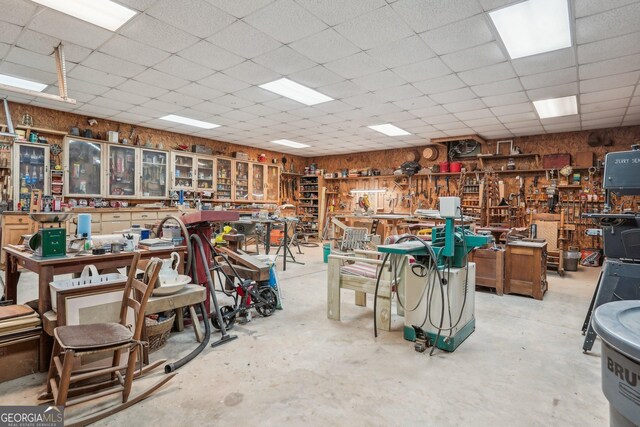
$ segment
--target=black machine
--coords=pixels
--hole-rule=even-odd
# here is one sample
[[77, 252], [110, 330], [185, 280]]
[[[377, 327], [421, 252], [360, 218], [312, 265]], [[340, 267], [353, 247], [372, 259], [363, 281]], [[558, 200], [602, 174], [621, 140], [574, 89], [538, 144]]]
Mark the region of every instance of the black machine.
[[605, 213], [596, 213], [586, 214], [582, 216], [595, 220], [602, 228], [605, 260], [601, 274], [583, 325], [582, 332], [586, 335], [583, 347], [583, 352], [588, 352], [592, 348], [596, 335], [591, 324], [592, 312], [601, 305], [612, 301], [625, 300], [640, 300], [640, 212], [630, 212], [610, 213], [610, 199], [612, 192], [618, 196], [629, 195], [640, 195], [640, 145], [633, 145], [631, 151], [608, 153], [605, 158], [603, 186], [606, 193]]
[[[278, 299], [276, 291], [268, 284], [259, 285], [255, 280], [244, 279], [237, 285], [233, 282], [227, 282], [233, 286], [234, 290], [230, 292], [223, 289], [223, 292], [228, 296], [232, 297], [234, 301], [234, 305], [225, 305], [220, 307], [221, 312], [225, 328], [230, 330], [234, 325], [238, 315], [250, 321], [251, 312], [251, 308], [255, 308], [258, 313], [264, 317], [269, 317], [274, 313], [277, 307]], [[221, 329], [218, 318], [212, 315], [211, 320], [214, 327], [219, 330]]]

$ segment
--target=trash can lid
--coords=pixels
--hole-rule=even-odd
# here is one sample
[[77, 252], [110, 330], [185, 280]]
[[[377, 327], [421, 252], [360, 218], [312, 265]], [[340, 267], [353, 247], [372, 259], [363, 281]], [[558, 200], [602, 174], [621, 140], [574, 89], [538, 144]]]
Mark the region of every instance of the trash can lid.
[[628, 301], [617, 301], [604, 304], [596, 309], [593, 318], [593, 325], [594, 329], [601, 339], [624, 355], [636, 360], [640, 360], [640, 301], [636, 300], [630, 300]]

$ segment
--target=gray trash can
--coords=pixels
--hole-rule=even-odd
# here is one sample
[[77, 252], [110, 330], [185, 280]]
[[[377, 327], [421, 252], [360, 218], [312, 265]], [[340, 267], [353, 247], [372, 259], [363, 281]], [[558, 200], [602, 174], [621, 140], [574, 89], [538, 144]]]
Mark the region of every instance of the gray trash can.
[[602, 348], [602, 386], [603, 392], [610, 405], [610, 427], [630, 427], [640, 425], [640, 301], [618, 301], [605, 304], [596, 309], [592, 320], [594, 329], [603, 341]]
[[563, 252], [564, 264], [564, 269], [567, 271], [577, 271], [579, 262], [581, 257], [581, 251], [572, 251], [568, 250]]

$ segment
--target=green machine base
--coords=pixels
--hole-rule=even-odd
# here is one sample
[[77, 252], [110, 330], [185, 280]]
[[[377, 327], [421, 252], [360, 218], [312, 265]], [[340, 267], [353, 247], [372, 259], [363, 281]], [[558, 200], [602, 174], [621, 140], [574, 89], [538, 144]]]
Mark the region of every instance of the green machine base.
[[[452, 352], [467, 338], [475, 331], [475, 318], [473, 318], [454, 335], [450, 337], [443, 334], [441, 334], [436, 343], [436, 347], [445, 351]], [[404, 325], [404, 339], [410, 341], [415, 341], [416, 337], [415, 330], [410, 326]], [[426, 332], [431, 342], [435, 342], [437, 334], [430, 332]]]

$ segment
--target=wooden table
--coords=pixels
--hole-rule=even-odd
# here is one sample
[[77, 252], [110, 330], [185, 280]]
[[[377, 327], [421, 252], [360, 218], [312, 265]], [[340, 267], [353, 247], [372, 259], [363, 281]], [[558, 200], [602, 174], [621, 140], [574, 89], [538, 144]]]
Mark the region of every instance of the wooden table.
[[[20, 274], [18, 266], [38, 274], [38, 313], [42, 319], [46, 312], [52, 309], [50, 296], [49, 283], [53, 281], [56, 275], [80, 273], [86, 265], [94, 264], [99, 271], [115, 268], [129, 267], [134, 253], [130, 252], [122, 252], [115, 254], [69, 256], [53, 258], [35, 258], [31, 252], [24, 250], [22, 246], [10, 245], [4, 247], [7, 259], [5, 273], [5, 296], [7, 300], [17, 301], [17, 291]], [[48, 365], [52, 342], [50, 335], [43, 334], [40, 343], [40, 370], [44, 371]], [[153, 257], [168, 258], [172, 252], [186, 253], [186, 245], [174, 248], [158, 250], [139, 250], [142, 259], [148, 259]]]

